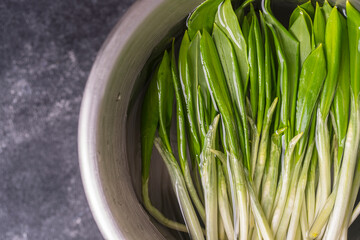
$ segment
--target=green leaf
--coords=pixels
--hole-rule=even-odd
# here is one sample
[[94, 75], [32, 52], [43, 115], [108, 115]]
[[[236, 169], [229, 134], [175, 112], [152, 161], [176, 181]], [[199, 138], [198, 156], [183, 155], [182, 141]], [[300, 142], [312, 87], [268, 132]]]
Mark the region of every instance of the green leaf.
[[269, 30], [266, 24], [265, 20], [261, 11], [259, 12], [261, 25], [263, 30], [264, 40], [264, 44], [265, 54], [264, 59], [265, 57], [264, 64], [264, 68], [265, 76], [264, 74], [265, 82], [265, 93], [266, 99], [265, 112], [267, 112], [269, 108], [272, 103], [272, 86], [275, 84], [272, 84], [273, 77], [272, 72], [273, 72], [272, 65], [272, 58], [273, 58], [271, 49], [272, 45], [270, 41]]
[[202, 146], [203, 146], [204, 141], [206, 134], [208, 126], [207, 117], [208, 117], [207, 114], [205, 104], [201, 91], [201, 87], [199, 85], [197, 93], [197, 119], [199, 130], [201, 142]]
[[[286, 127], [288, 126], [289, 116], [289, 106], [288, 73], [288, 69], [287, 62], [285, 58], [285, 55], [282, 48], [281, 48], [279, 40], [277, 36], [274, 28], [270, 25], [269, 27], [272, 33], [274, 40], [275, 48], [277, 57], [278, 65], [278, 73], [277, 77], [278, 77], [277, 83], [278, 91], [277, 96], [279, 97], [280, 103], [280, 108], [278, 108], [279, 112], [279, 125], [280, 128]], [[287, 134], [289, 130], [287, 130], [285, 134]]]
[[141, 132], [141, 155], [142, 163], [141, 167], [142, 177], [142, 183], [145, 184], [149, 178], [150, 164], [153, 146], [156, 131], [158, 126], [159, 120], [159, 104], [157, 84], [157, 74], [154, 74], [147, 91], [144, 97], [141, 113], [141, 124], [140, 128]]
[[323, 6], [321, 8], [322, 12], [323, 11], [325, 19], [325, 22], [327, 22], [331, 14], [331, 12], [333, 9], [329, 3], [328, 0], [325, 0]]
[[189, 48], [190, 44], [190, 40], [187, 31], [185, 31], [180, 47], [179, 53], [178, 64], [180, 80], [185, 103], [186, 114], [187, 120], [187, 130], [189, 141], [189, 145], [190, 151], [192, 155], [192, 159], [199, 159], [199, 157], [201, 150], [198, 131], [197, 132], [197, 127], [195, 107], [192, 92], [192, 86], [189, 72], [188, 53]]
[[312, 49], [311, 36], [312, 38], [312, 24], [310, 16], [302, 9], [298, 6], [298, 16], [294, 21], [289, 30], [299, 42], [300, 44], [300, 66], [302, 66], [305, 60], [308, 56], [310, 53]]
[[173, 90], [173, 84], [171, 71], [170, 66], [170, 60], [169, 55], [167, 51], [165, 51], [157, 73], [157, 77], [158, 79], [157, 83], [159, 102], [159, 135], [162, 139], [170, 152], [171, 152], [171, 147], [169, 138], [169, 134], [171, 125], [172, 111], [174, 93]]
[[360, 90], [360, 33], [360, 12], [355, 9], [353, 5], [347, 2], [346, 7], [348, 17], [347, 18], [348, 32], [349, 38], [350, 60], [350, 69], [351, 85], [351, 89], [355, 97], [355, 103], [358, 104], [358, 97]]
[[316, 46], [322, 43], [324, 44], [325, 42], [325, 18], [323, 13], [317, 1], [316, 3], [316, 7], [314, 21], [314, 32], [315, 44]]
[[295, 21], [299, 16], [301, 13], [302, 15], [304, 11], [309, 17], [310, 22], [311, 24], [312, 20], [314, 17], [315, 10], [310, 0], [309, 2], [308, 2], [296, 7], [292, 13], [289, 20], [289, 28], [292, 26]]
[[215, 43], [220, 59], [225, 76], [226, 81], [230, 94], [232, 101], [233, 106], [237, 111], [241, 120], [238, 124], [238, 128], [243, 128], [244, 140], [244, 149], [242, 149], [245, 153], [246, 158], [250, 156], [250, 151], [247, 120], [246, 115], [245, 103], [245, 99], [243, 87], [240, 77], [239, 67], [234, 49], [230, 41], [215, 23], [213, 30], [213, 36]]
[[256, 47], [257, 65], [258, 87], [258, 91], [259, 95], [258, 100], [257, 125], [257, 129], [260, 134], [261, 131], [263, 126], [263, 122], [265, 113], [265, 106], [266, 98], [265, 87], [266, 83], [265, 82], [265, 60], [264, 45], [262, 33], [259, 22], [255, 13], [256, 12], [253, 12], [254, 32]]
[[231, 41], [235, 50], [236, 55], [240, 69], [240, 73], [241, 79], [243, 83], [243, 86], [247, 86], [249, 70], [247, 54], [247, 45], [235, 13], [232, 7], [230, 0], [225, 0], [219, 7], [215, 17], [215, 22]]
[[323, 89], [320, 98], [320, 105], [321, 117], [325, 120], [329, 112], [333, 99], [337, 85], [341, 53], [342, 27], [341, 25], [340, 14], [335, 6], [331, 13], [326, 25], [325, 38], [325, 44], [327, 63], [327, 74]]
[[[295, 119], [295, 111], [297, 91], [298, 86], [299, 68], [299, 59], [300, 61], [299, 52], [299, 43], [273, 15], [270, 8], [270, 0], [264, 0], [263, 9], [264, 15], [267, 22], [273, 26], [276, 31], [275, 34], [277, 35], [279, 44], [283, 52], [283, 56], [287, 66], [287, 77], [286, 81], [288, 81], [288, 102], [289, 106], [288, 110], [290, 114], [288, 119], [286, 119], [290, 121], [290, 133], [294, 132], [293, 131]], [[288, 136], [287, 141], [291, 140]], [[289, 125], [287, 124], [281, 127]], [[288, 135], [291, 136], [292, 134]]]
[[200, 42], [200, 49], [202, 58], [203, 68], [206, 73], [206, 77], [213, 101], [216, 103], [217, 108], [221, 114], [223, 119], [226, 131], [228, 135], [229, 148], [232, 153], [236, 155], [240, 156], [239, 147], [238, 136], [236, 122], [235, 118], [233, 116], [233, 112], [232, 102], [230, 98], [230, 94], [227, 86], [225, 77], [219, 57], [213, 40], [209, 34], [205, 29], [203, 35]]
[[176, 117], [177, 129], [177, 139], [178, 149], [179, 161], [184, 178], [188, 191], [195, 206], [202, 220], [205, 221], [205, 211], [202, 203], [198, 196], [197, 192], [192, 181], [190, 169], [188, 165], [187, 156], [186, 132], [184, 111], [183, 104], [184, 103], [181, 90], [181, 86], [178, 74], [178, 70], [176, 65], [174, 45], [174, 39], [172, 44], [171, 61], [171, 70], [176, 99], [176, 113], [177, 119]]
[[315, 106], [321, 90], [324, 80], [326, 76], [326, 61], [324, 52], [324, 48], [321, 43], [309, 56], [305, 61], [300, 75], [299, 82], [299, 86], [297, 102], [296, 111], [296, 120], [295, 133], [296, 135], [304, 131], [305, 136], [300, 140], [299, 147], [298, 156], [300, 156], [305, 148], [307, 137], [306, 137]]
[[173, 84], [175, 90], [176, 106], [176, 110], [177, 136], [178, 152], [180, 165], [183, 171], [184, 171], [185, 168], [187, 164], [186, 145], [186, 135], [185, 120], [182, 95], [180, 82], [176, 65], [175, 55], [174, 50], [174, 46], [172, 47], [171, 58], [171, 69]]
[[252, 18], [252, 21], [249, 32], [248, 45], [248, 55], [250, 71], [250, 101], [253, 115], [252, 116], [252, 117], [255, 122], [257, 115], [258, 103], [260, 102], [258, 101], [259, 95], [259, 83], [258, 79], [257, 54], [256, 48], [255, 31], [255, 27], [254, 18]]
[[289, 19], [289, 30], [293, 24], [298, 18], [299, 17], [302, 10], [303, 9], [299, 6], [297, 6], [292, 13]]
[[243, 2], [240, 7], [239, 7], [234, 11], [237, 17], [239, 22], [242, 22], [244, 19], [246, 10], [245, 8], [250, 4], [255, 1], [253, 0], [247, 0]]
[[312, 19], [314, 18], [315, 10], [313, 5], [311, 1], [308, 1], [308, 2], [301, 4], [300, 7], [306, 11], [311, 18]]
[[[202, 100], [203, 108], [207, 108], [210, 107], [206, 105], [206, 101], [203, 100], [207, 98], [208, 87], [206, 81], [205, 74], [202, 68], [201, 60], [200, 55], [200, 43], [201, 35], [199, 30], [191, 42], [189, 46], [188, 53], [188, 58], [190, 86], [189, 86], [191, 93], [191, 98], [193, 102], [194, 112], [196, 116], [195, 120], [199, 118], [200, 111], [203, 111], [203, 109], [199, 109], [199, 103], [200, 99], [199, 98], [198, 90], [200, 87], [200, 92]], [[201, 128], [200, 123], [198, 120], [196, 123], [197, 131], [200, 135], [200, 141], [203, 142], [204, 133], [201, 133]]]
[[[197, 90], [199, 85], [200, 85], [202, 92], [202, 94], [204, 98], [206, 97], [207, 87], [204, 73], [202, 68], [200, 56], [200, 41], [201, 35], [199, 30], [191, 42], [189, 46], [188, 53], [189, 75], [190, 77], [192, 86], [191, 87], [192, 92], [192, 96], [197, 96]], [[195, 102], [196, 98], [194, 97]]]
[[201, 29], [205, 29], [209, 32], [212, 32], [212, 29], [216, 12], [217, 12], [219, 4], [224, 0], [206, 0], [200, 5], [199, 5], [191, 15], [187, 21], [188, 32], [190, 39], [193, 39], [197, 32], [203, 30]]
[[348, 125], [349, 118], [350, 98], [350, 86], [349, 82], [350, 76], [350, 59], [348, 35], [346, 20], [345, 18], [341, 16], [342, 28], [342, 39], [341, 56], [339, 72], [338, 79], [338, 84], [336, 92], [334, 97], [333, 104], [333, 110], [336, 123], [338, 143], [338, 163], [340, 163], [342, 156], [345, 143], [345, 139]]
[[243, 35], [245, 39], [246, 43], [248, 43], [248, 38], [250, 26], [249, 22], [247, 17], [244, 17], [244, 21], [243, 19], [241, 27], [243, 34]]

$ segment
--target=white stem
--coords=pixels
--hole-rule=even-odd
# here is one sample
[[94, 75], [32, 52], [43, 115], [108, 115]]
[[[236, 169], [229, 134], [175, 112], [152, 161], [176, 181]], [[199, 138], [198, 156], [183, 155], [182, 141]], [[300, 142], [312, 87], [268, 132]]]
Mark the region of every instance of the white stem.
[[255, 222], [256, 220], [256, 225], [260, 232], [264, 240], [270, 240], [274, 239], [272, 230], [271, 229], [269, 225], [265, 215], [258, 200], [253, 187], [250, 181], [246, 181], [250, 198], [252, 212], [254, 216]]
[[307, 184], [306, 193], [306, 202], [307, 210], [308, 224], [311, 224], [313, 221], [315, 217], [315, 208], [316, 210], [315, 201], [315, 189], [316, 175], [317, 159], [316, 154], [315, 152], [315, 157], [312, 161], [310, 168], [309, 179]]
[[183, 173], [186, 184], [188, 190], [192, 200], [203, 222], [205, 222], [205, 210], [203, 204], [202, 204], [200, 199], [194, 186], [191, 176], [190, 170], [188, 165], [186, 163], [183, 170]]
[[360, 213], [360, 201], [355, 208], [352, 214], [351, 219], [349, 226], [354, 222], [359, 215]]
[[331, 161], [330, 146], [330, 140], [329, 133], [327, 125], [327, 120], [328, 120], [327, 116], [321, 116], [321, 112], [319, 107], [317, 112], [316, 127], [316, 145], [318, 153], [319, 171], [319, 186], [321, 190], [321, 194], [317, 195], [316, 213], [318, 213], [325, 203], [331, 191], [331, 178], [330, 165]]
[[247, 200], [247, 190], [246, 186], [244, 170], [240, 160], [236, 159], [234, 156], [230, 156], [230, 160], [231, 164], [233, 177], [234, 179], [236, 202], [238, 204], [240, 227], [240, 240], [246, 240], [248, 239], [249, 227], [249, 214]]
[[292, 158], [293, 154], [296, 144], [300, 139], [301, 138], [303, 133], [300, 133], [291, 140], [286, 151], [285, 156], [284, 163], [285, 163], [283, 179], [279, 199], [274, 211], [271, 224], [272, 230], [275, 234], [277, 232], [283, 213], [285, 207], [288, 194], [291, 180], [291, 172]]
[[220, 115], [217, 115], [213, 121], [206, 135], [204, 141], [204, 145], [200, 157], [200, 169], [202, 185], [204, 190], [206, 219], [205, 223], [206, 231], [206, 236], [208, 240], [214, 240], [218, 239], [218, 200], [217, 187], [218, 183], [217, 178], [217, 171], [216, 160], [215, 155], [210, 150], [215, 148], [215, 139]]
[[267, 159], [268, 151], [269, 131], [271, 124], [273, 114], [275, 110], [275, 108], [277, 104], [278, 98], [275, 98], [266, 115], [265, 120], [265, 124], [262, 132], [258, 155], [257, 158], [258, 158], [256, 163], [255, 170], [255, 176], [253, 176], [255, 188], [255, 190], [258, 196], [260, 196], [259, 192], [264, 172], [265, 164]]
[[185, 181], [179, 166], [176, 160], [173, 155], [169, 152], [160, 138], [155, 138], [154, 143], [160, 154], [168, 170], [173, 188], [177, 198], [184, 219], [189, 232], [192, 239], [203, 240], [204, 238], [203, 232], [193, 206], [189, 195], [187, 191]]
[[232, 219], [231, 214], [231, 210], [227, 193], [227, 189], [224, 175], [219, 165], [218, 166], [218, 184], [218, 192], [219, 210], [224, 229], [228, 239], [233, 240], [234, 238], [234, 231]]
[[337, 187], [336, 187], [325, 203], [323, 207], [319, 212], [311, 226], [311, 227], [308, 233], [308, 237], [311, 239], [315, 239], [316, 238], [320, 235], [323, 230], [324, 227], [327, 222], [333, 208], [335, 201], [336, 197]]
[[306, 234], [308, 230], [309, 226], [308, 222], [307, 211], [306, 203], [305, 199], [303, 199], [303, 203], [301, 209], [300, 221], [301, 231], [303, 238], [307, 240], [306, 235], [308, 234]]
[[333, 212], [330, 218], [328, 225], [328, 230], [325, 235], [325, 239], [330, 240], [335, 240], [339, 239], [342, 229], [341, 223], [345, 220], [346, 209], [350, 198], [354, 173], [357, 157], [357, 147], [359, 143], [359, 128], [358, 123], [359, 119], [359, 115], [358, 102], [355, 103], [354, 96], [351, 96], [351, 106], [350, 119], [347, 132], [344, 154], [341, 167], [339, 178], [339, 184]]
[[296, 189], [296, 193], [294, 207], [292, 210], [291, 219], [287, 235], [287, 240], [291, 240], [295, 238], [297, 229], [299, 225], [299, 220], [301, 212], [301, 207], [303, 204], [305, 189], [307, 183], [307, 179], [308, 169], [313, 154], [314, 144], [311, 144], [308, 148], [306, 155], [298, 184]]
[[261, 204], [264, 209], [265, 214], [268, 220], [271, 220], [271, 210], [272, 210], [276, 195], [276, 190], [278, 185], [278, 181], [279, 163], [281, 155], [281, 146], [278, 145], [279, 141], [279, 135], [273, 135], [271, 139], [269, 166], [267, 170], [265, 178], [264, 177], [262, 185]]
[[276, 233], [276, 239], [285, 239], [287, 230], [289, 225], [291, 215], [293, 211], [295, 199], [296, 191], [298, 183], [298, 178], [300, 173], [301, 161], [300, 161], [296, 164], [295, 169], [291, 172], [292, 177], [286, 203], [280, 223], [280, 224]]

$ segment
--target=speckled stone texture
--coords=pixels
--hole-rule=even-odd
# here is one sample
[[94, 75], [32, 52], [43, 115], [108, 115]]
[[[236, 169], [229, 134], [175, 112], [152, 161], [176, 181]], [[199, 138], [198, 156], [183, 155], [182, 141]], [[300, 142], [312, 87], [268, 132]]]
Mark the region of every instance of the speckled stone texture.
[[112, 28], [134, 0], [63, 0], [59, 1], [45, 0], [0, 0], [0, 239], [12, 240], [27, 239], [103, 239], [92, 217], [83, 189], [79, 170], [77, 148], [77, 131], [78, 117], [83, 90], [93, 62], [99, 49]]

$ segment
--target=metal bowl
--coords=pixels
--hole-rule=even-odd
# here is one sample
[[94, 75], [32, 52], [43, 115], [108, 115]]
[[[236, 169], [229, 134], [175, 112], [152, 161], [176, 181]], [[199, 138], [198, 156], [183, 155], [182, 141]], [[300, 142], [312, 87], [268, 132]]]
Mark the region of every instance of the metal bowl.
[[[105, 239], [170, 239], [174, 238], [166, 229], [152, 222], [150, 218], [139, 202], [129, 170], [129, 163], [133, 164], [135, 160], [128, 157], [128, 152], [139, 152], [138, 144], [131, 145], [127, 136], [127, 116], [135, 85], [141, 87], [145, 84], [137, 82], [139, 74], [153, 51], [154, 47], [158, 46], [162, 39], [198, 5], [200, 1], [178, 0], [142, 0], [136, 2], [114, 28], [99, 52], [87, 82], [82, 102], [79, 123], [78, 137], [80, 166], [83, 183], [89, 204], [95, 219]], [[133, 126], [135, 132], [140, 126]]]
[[[140, 169], [139, 120], [138, 107], [141, 100], [140, 93], [145, 85], [144, 79], [140, 77], [141, 72], [156, 46], [161, 46], [161, 41], [178, 25], [184, 26], [184, 19], [202, 0], [138, 0], [128, 11], [114, 28], [99, 52], [89, 77], [83, 97], [80, 116], [78, 136], [80, 164], [83, 183], [89, 204], [95, 219], [105, 239], [174, 239], [180, 237], [161, 226], [148, 215], [140, 203]], [[161, 179], [166, 179], [166, 170], [154, 177], [152, 186], [158, 188], [169, 189], [167, 183]], [[157, 205], [164, 205], [161, 201], [161, 196], [151, 195]], [[355, 4], [359, 6], [360, 0], [354, 0]]]

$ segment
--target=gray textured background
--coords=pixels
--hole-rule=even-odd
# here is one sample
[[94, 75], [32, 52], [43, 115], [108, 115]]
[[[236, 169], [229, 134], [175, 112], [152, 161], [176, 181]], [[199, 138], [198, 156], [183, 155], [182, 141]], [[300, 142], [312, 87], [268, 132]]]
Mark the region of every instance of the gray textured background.
[[130, 6], [133, 0], [63, 0], [59, 1], [45, 0], [0, 0], [0, 7], [0, 213], [0, 239], [18, 240], [23, 239], [98, 239], [102, 238], [90, 212], [83, 190], [78, 166], [77, 143], [77, 132], [78, 116], [83, 90], [89, 73], [97, 52], [108, 34], [119, 18]]
[[[86, 81], [97, 52], [113, 26], [134, 0], [63, 0], [59, 1], [49, 0], [0, 0], [0, 208], [0, 240], [41, 239], [102, 239], [90, 212], [83, 190], [78, 166], [77, 143], [77, 123], [82, 94]], [[350, 228], [354, 239], [360, 239], [360, 219]]]

